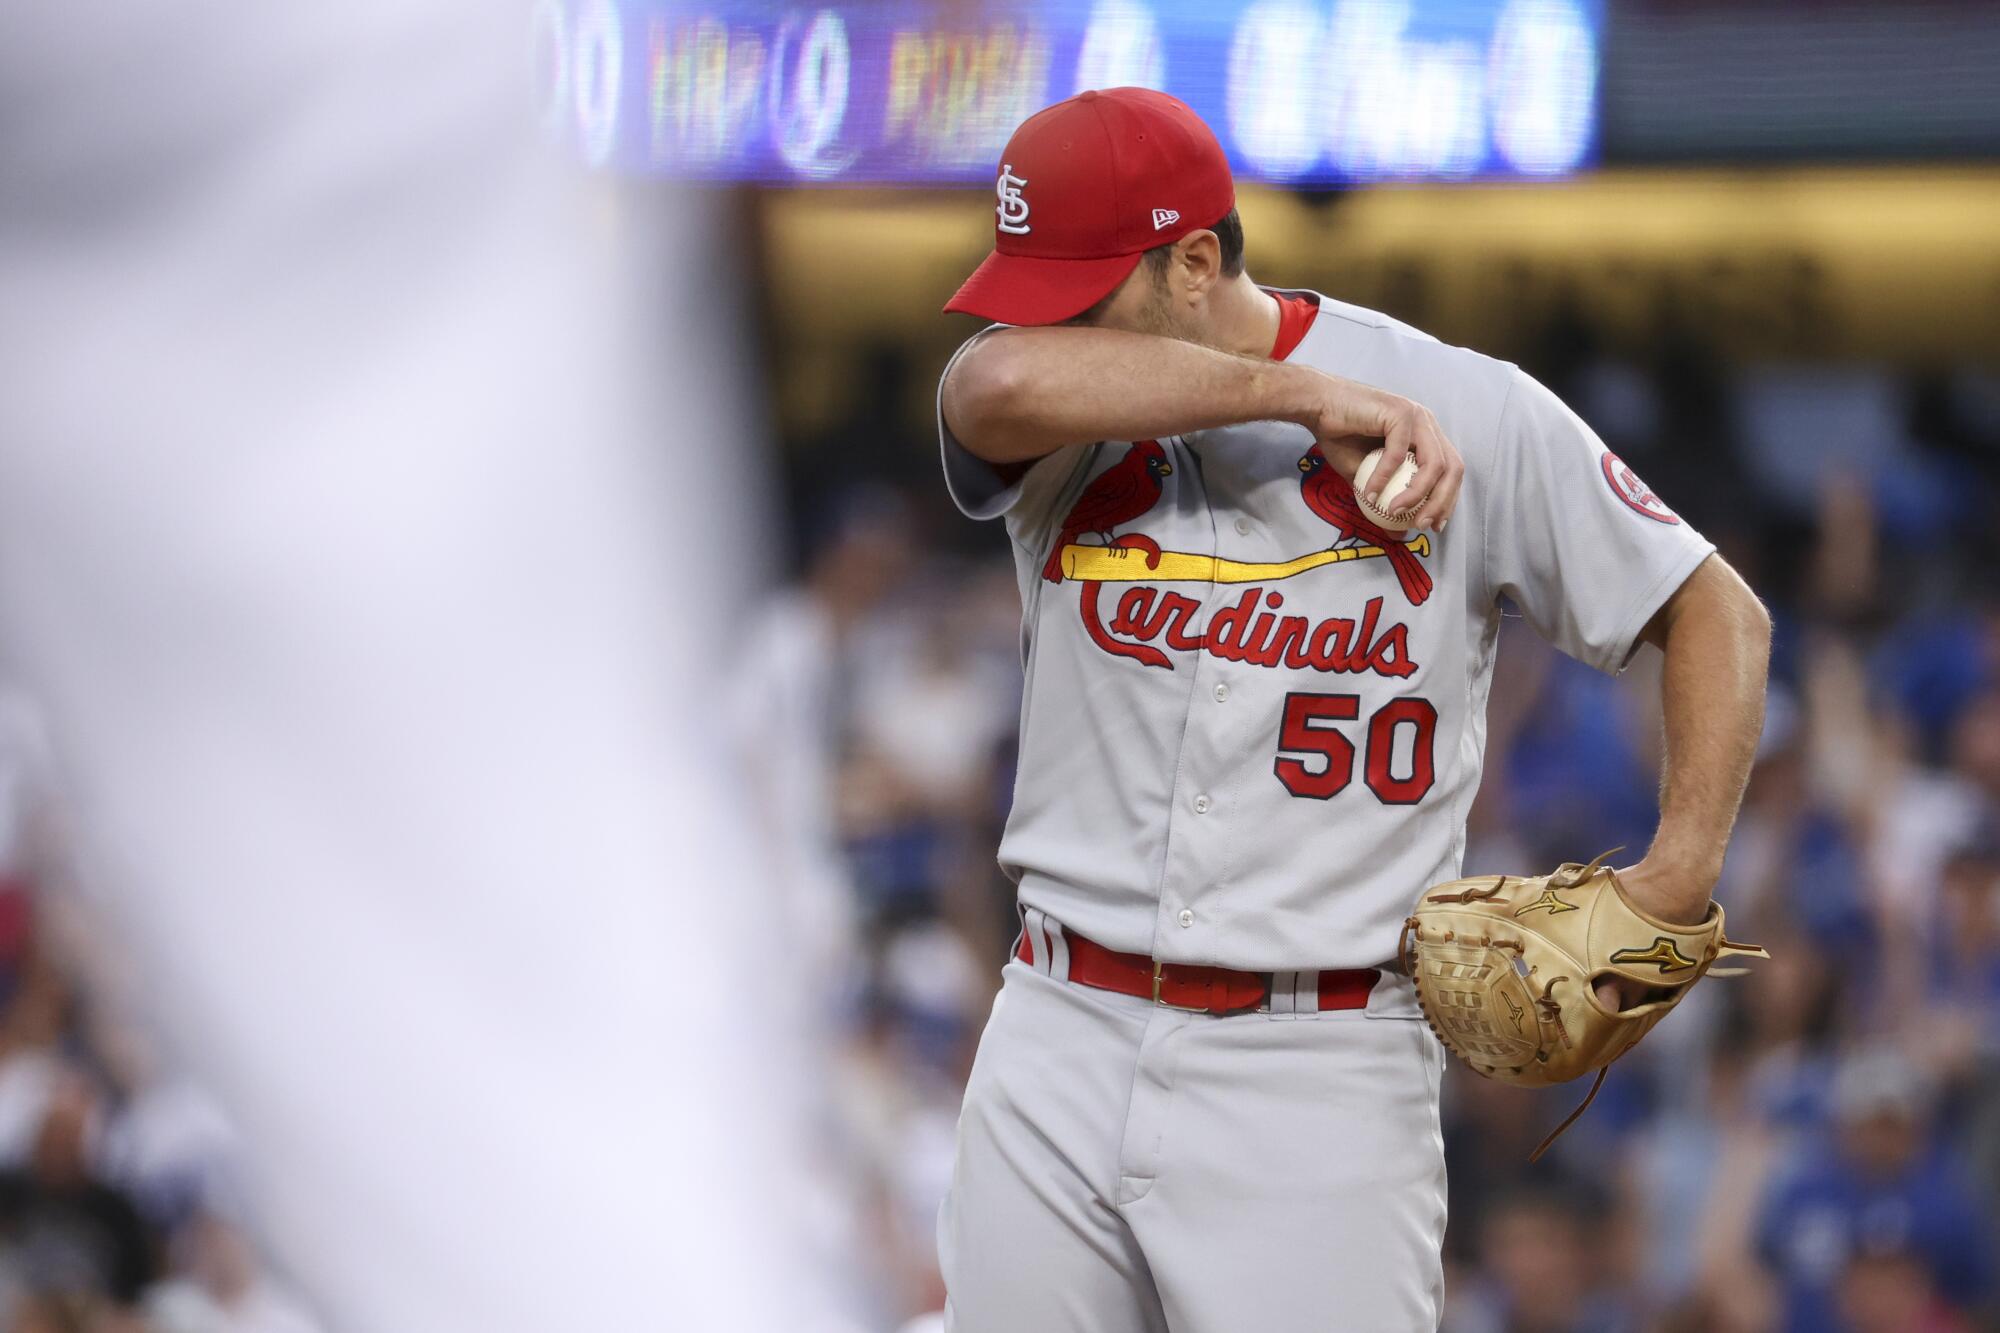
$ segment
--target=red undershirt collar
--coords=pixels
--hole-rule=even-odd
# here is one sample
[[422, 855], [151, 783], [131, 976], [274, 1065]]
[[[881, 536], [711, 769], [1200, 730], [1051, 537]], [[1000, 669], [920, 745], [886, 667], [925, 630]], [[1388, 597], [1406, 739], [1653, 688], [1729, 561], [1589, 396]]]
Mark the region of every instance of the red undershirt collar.
[[1279, 304], [1279, 327], [1269, 358], [1275, 361], [1285, 361], [1297, 347], [1311, 327], [1318, 313], [1317, 301], [1308, 296], [1295, 296], [1274, 291], [1270, 292]]

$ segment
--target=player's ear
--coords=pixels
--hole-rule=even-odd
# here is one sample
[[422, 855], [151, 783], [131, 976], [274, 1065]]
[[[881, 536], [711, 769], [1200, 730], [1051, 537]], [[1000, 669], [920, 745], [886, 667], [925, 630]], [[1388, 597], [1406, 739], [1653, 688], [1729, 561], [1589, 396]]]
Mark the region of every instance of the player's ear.
[[1181, 238], [1174, 246], [1174, 268], [1183, 292], [1190, 296], [1205, 296], [1222, 277], [1220, 241], [1211, 230], [1197, 230]]

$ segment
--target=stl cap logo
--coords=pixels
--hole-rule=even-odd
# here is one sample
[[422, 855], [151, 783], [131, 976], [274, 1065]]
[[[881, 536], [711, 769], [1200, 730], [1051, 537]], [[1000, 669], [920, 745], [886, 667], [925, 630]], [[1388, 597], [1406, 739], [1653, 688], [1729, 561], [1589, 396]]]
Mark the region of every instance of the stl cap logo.
[[1557, 897], [1553, 889], [1545, 888], [1541, 896], [1533, 902], [1518, 909], [1515, 916], [1524, 915], [1535, 910], [1546, 910], [1552, 915], [1568, 911], [1578, 910], [1577, 905], [1569, 903]]
[[1153, 227], [1156, 231], [1161, 230], [1179, 221], [1180, 215], [1177, 210], [1154, 208], [1152, 212]]
[[1010, 164], [1004, 164], [996, 186], [998, 201], [998, 231], [1018, 235], [1028, 234], [1031, 229], [1028, 223], [1029, 205], [1020, 192], [1029, 182], [1013, 175]]
[[1661, 935], [1646, 950], [1624, 949], [1610, 954], [1610, 962], [1638, 964], [1650, 962], [1656, 963], [1663, 974], [1687, 969], [1694, 966], [1694, 960], [1688, 958], [1680, 952], [1673, 941]]

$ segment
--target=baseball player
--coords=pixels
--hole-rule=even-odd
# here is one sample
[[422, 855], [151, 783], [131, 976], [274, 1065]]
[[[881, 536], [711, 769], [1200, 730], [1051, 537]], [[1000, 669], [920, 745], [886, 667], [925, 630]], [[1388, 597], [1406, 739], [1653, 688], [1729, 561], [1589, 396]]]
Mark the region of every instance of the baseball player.
[[[1440, 1320], [1446, 1194], [1438, 1096], [1444, 1058], [1396, 964], [1399, 928], [1420, 892], [1457, 874], [1484, 751], [1484, 712], [1503, 598], [1559, 648], [1607, 672], [1620, 672], [1643, 641], [1662, 648], [1666, 759], [1658, 835], [1645, 856], [1617, 872], [1630, 899], [1661, 922], [1698, 922], [1707, 911], [1760, 726], [1769, 630], [1762, 606], [1730, 568], [1548, 391], [1517, 369], [1315, 292], [1262, 289], [1245, 274], [1230, 171], [1214, 135], [1185, 105], [1156, 91], [1085, 91], [1028, 119], [1009, 141], [998, 173], [995, 250], [945, 307], [993, 320], [946, 367], [938, 399], [945, 479], [967, 515], [1005, 520], [1023, 596], [1026, 679], [1017, 787], [999, 858], [1017, 885], [1023, 928], [968, 1083], [940, 1242], [950, 1326], [966, 1333], [1425, 1329]], [[1633, 983], [1604, 981], [1601, 1005], [1638, 1005]], [[1387, 448], [1359, 498], [1350, 483], [1362, 455]], [[1406, 454], [1419, 460], [1414, 481], [1382, 495]]]

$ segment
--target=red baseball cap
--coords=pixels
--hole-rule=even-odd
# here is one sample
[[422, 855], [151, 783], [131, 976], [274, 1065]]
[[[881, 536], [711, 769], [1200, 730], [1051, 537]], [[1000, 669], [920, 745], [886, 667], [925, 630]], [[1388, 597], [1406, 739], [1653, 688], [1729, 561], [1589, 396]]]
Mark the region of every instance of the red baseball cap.
[[1164, 93], [1136, 87], [1086, 91], [1038, 112], [1016, 129], [1003, 154], [998, 180], [994, 250], [943, 308], [1013, 325], [1052, 324], [1079, 315], [1113, 291], [1135, 269], [1143, 252], [1215, 224], [1235, 206], [1234, 186], [1226, 156], [1211, 130], [1186, 104]]

